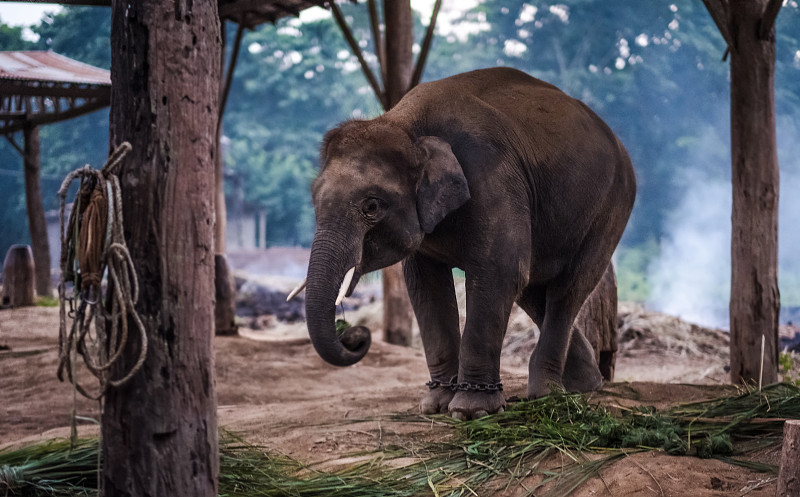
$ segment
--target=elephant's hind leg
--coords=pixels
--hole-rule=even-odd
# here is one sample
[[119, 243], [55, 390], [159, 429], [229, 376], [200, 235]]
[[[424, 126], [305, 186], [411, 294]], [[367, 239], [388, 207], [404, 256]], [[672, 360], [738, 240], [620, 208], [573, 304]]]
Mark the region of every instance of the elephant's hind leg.
[[584, 243], [583, 249], [555, 280], [549, 283], [547, 288], [545, 310], [540, 339], [529, 362], [529, 374], [528, 395], [535, 398], [549, 394], [552, 389], [568, 389], [574, 391], [592, 390], [601, 384], [602, 376], [595, 361], [591, 347], [587, 340], [579, 331], [573, 334], [573, 323], [581, 307], [600, 279], [607, 266], [614, 247], [608, 244], [592, 245], [591, 241], [598, 242], [589, 238]]
[[[596, 361], [592, 347], [583, 334], [573, 325], [566, 359], [561, 379], [563, 388], [571, 392], [586, 392], [595, 390], [602, 385], [602, 377]], [[543, 326], [546, 306], [546, 288], [542, 286], [535, 286], [531, 285], [524, 290], [517, 301], [518, 305], [526, 312], [541, 330]]]
[[404, 264], [404, 272], [409, 294], [419, 326], [425, 354], [432, 381], [431, 387], [420, 403], [420, 410], [427, 414], [446, 412], [455, 392], [446, 386], [455, 381], [458, 373], [460, 340], [458, 308], [454, 287], [451, 268], [417, 253], [407, 258]]

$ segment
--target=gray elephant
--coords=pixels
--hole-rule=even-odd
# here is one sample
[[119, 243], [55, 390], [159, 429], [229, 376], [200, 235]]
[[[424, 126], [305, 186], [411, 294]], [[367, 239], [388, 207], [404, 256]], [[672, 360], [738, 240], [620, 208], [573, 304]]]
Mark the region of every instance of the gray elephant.
[[[360, 276], [402, 261], [410, 298], [418, 321], [432, 382], [420, 405], [424, 413], [447, 412], [463, 420], [501, 411], [505, 404], [500, 377], [500, 352], [512, 305], [516, 301], [541, 329], [541, 337], [529, 363], [528, 396], [540, 397], [556, 388], [588, 392], [603, 383], [589, 343], [580, 333], [571, 333], [571, 326], [582, 304], [603, 275], [631, 213], [636, 189], [633, 167], [623, 146], [606, 124], [586, 106], [550, 85], [511, 68], [494, 68], [461, 74], [414, 88], [395, 107], [376, 119], [347, 121], [326, 134], [321, 149], [321, 171], [311, 187], [317, 223], [307, 276], [306, 313], [311, 341], [322, 359], [343, 367], [360, 361], [371, 345], [368, 329], [354, 326], [339, 337], [334, 325], [336, 304], [352, 292]], [[466, 272], [467, 316], [463, 336], [460, 332], [452, 269], [457, 266]]]

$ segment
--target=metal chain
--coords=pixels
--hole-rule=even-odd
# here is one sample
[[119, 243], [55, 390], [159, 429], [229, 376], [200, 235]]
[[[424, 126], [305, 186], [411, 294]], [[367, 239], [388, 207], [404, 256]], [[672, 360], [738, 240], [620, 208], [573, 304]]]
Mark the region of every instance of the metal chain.
[[448, 389], [452, 391], [466, 391], [489, 392], [494, 392], [503, 391], [503, 386], [501, 382], [494, 383], [474, 382], [457, 382], [457, 377], [453, 376], [449, 381], [445, 382], [440, 380], [433, 379], [425, 384], [429, 389], [442, 388]]

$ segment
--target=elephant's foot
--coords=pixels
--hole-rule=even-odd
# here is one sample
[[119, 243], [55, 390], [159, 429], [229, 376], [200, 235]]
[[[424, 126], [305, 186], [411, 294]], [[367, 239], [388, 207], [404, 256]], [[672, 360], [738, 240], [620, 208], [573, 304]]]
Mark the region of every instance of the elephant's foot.
[[448, 411], [448, 406], [456, 393], [448, 388], [443, 388], [442, 387], [430, 389], [428, 392], [420, 401], [420, 411], [424, 414], [429, 414], [444, 413]]
[[573, 368], [568, 365], [565, 370], [562, 380], [563, 386], [568, 392], [583, 393], [594, 391], [599, 389], [603, 383], [603, 378], [598, 366], [593, 362], [582, 368]]
[[452, 417], [462, 420], [475, 419], [491, 414], [503, 412], [506, 404], [502, 391], [494, 391], [490, 392], [478, 391], [458, 391], [449, 404], [448, 408]]
[[603, 383], [603, 377], [598, 366], [593, 349], [590, 343], [580, 331], [575, 331], [572, 335], [562, 378], [564, 388], [570, 392], [584, 393], [599, 389]]
[[530, 371], [527, 393], [529, 399], [541, 398], [549, 394], [554, 391], [563, 391], [565, 388], [561, 379], [557, 375], [549, 374], [543, 371], [536, 372]]

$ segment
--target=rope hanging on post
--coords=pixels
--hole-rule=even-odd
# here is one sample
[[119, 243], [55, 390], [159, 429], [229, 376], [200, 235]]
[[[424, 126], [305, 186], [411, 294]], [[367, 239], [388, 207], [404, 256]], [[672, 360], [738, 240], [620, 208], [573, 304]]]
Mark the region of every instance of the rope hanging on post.
[[[128, 142], [124, 142], [112, 153], [102, 170], [94, 170], [88, 165], [68, 173], [57, 194], [61, 197], [60, 216], [62, 250], [61, 255], [61, 278], [59, 286], [60, 324], [58, 378], [64, 382], [64, 374], [78, 392], [90, 399], [99, 400], [110, 387], [118, 387], [124, 384], [141, 368], [147, 354], [147, 337], [144, 326], [135, 309], [138, 298], [138, 282], [133, 264], [124, 239], [121, 194], [118, 177], [112, 171], [132, 148]], [[131, 321], [139, 335], [139, 352], [137, 361], [120, 379], [109, 378], [109, 369], [121, 357], [129, 339]], [[79, 353], [85, 365], [100, 382], [98, 394], [91, 394], [77, 381], [74, 361]], [[80, 178], [80, 186], [68, 222], [64, 223], [67, 192], [72, 182]], [[67, 280], [73, 282], [73, 297], [67, 297]], [[101, 299], [103, 276], [106, 275], [106, 296]], [[72, 326], [67, 330], [67, 316], [72, 319]], [[66, 301], [70, 302], [70, 312], [66, 312]]]

